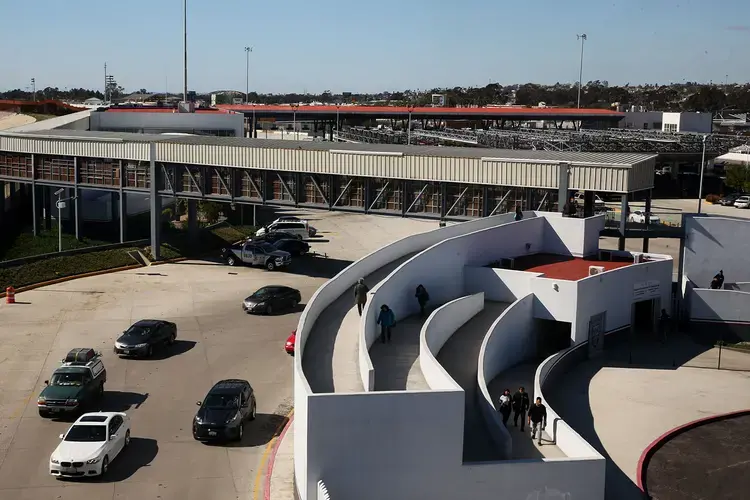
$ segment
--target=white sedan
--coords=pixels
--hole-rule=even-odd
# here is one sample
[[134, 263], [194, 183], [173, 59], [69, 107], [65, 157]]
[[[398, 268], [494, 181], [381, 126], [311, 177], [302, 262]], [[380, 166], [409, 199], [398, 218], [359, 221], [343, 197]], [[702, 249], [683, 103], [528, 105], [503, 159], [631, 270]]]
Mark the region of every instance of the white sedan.
[[736, 199], [734, 203], [734, 207], [738, 208], [742, 208], [745, 209], [750, 208], [750, 196], [740, 196], [740, 197]]
[[61, 442], [52, 454], [49, 462], [50, 474], [57, 477], [77, 477], [98, 476], [106, 474], [110, 464], [130, 442], [130, 420], [127, 414], [111, 412], [87, 413], [78, 418], [65, 434], [60, 435]]
[[628, 218], [629, 223], [630, 222], [646, 224], [646, 217], [648, 217], [648, 224], [660, 224], [660, 218], [654, 214], [637, 210], [639, 211], [633, 211]]

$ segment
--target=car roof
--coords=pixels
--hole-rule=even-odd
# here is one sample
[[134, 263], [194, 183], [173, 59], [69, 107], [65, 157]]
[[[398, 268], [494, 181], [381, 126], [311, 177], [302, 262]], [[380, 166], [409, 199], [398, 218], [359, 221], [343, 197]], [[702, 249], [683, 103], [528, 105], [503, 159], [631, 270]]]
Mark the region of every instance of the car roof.
[[89, 424], [93, 425], [106, 423], [110, 420], [115, 416], [121, 414], [117, 412], [90, 412], [82, 415], [73, 423], [78, 424]]
[[132, 326], [146, 327], [151, 327], [156, 326], [164, 322], [162, 321], [164, 320], [145, 319], [144, 320], [140, 320], [133, 324]]
[[90, 366], [86, 365], [62, 365], [55, 370], [55, 373], [84, 373], [90, 371]]
[[235, 392], [244, 388], [250, 385], [248, 381], [240, 379], [226, 379], [218, 382], [211, 388], [210, 393], [231, 392]]

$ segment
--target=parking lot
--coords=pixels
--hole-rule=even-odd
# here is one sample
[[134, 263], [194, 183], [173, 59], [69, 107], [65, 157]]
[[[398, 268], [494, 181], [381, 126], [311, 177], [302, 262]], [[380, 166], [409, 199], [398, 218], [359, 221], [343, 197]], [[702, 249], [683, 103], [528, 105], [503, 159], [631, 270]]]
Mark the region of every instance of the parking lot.
[[[192, 261], [161, 265], [76, 280], [19, 294], [15, 305], [0, 304], [0, 499], [19, 500], [137, 498], [141, 500], [162, 499], [255, 499], [263, 468], [266, 447], [292, 408], [292, 360], [282, 347], [286, 338], [296, 326], [302, 307], [321, 284], [351, 261], [387, 243], [407, 235], [437, 227], [437, 222], [323, 212], [303, 215], [321, 232], [312, 249], [328, 257], [308, 256], [294, 262], [288, 271], [270, 273], [262, 269], [229, 266], [213, 261]], [[36, 407], [37, 396], [65, 353], [74, 347], [92, 347], [101, 351], [108, 374], [101, 410], [127, 412], [132, 418], [132, 446], [114, 461], [106, 478], [58, 481], [47, 473], [49, 456], [70, 423], [40, 418]], [[191, 425], [197, 406], [213, 383], [225, 378], [248, 379], [256, 391], [258, 419], [247, 424], [242, 442], [209, 446], [192, 440]], [[112, 354], [113, 341], [134, 321], [147, 318], [166, 319], [178, 324], [177, 344], [156, 353], [153, 359], [121, 359]], [[287, 285], [301, 290], [302, 304], [297, 310], [266, 316], [248, 316], [241, 310], [241, 300], [259, 287], [271, 284]]]

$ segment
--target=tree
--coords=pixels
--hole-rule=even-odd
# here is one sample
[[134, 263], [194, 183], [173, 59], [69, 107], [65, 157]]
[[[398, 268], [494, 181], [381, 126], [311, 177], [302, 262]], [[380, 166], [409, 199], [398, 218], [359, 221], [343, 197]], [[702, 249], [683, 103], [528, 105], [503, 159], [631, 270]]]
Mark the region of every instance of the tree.
[[205, 201], [200, 201], [198, 207], [198, 209], [207, 223], [212, 224], [216, 223], [221, 215], [223, 207], [221, 203]]
[[746, 192], [750, 191], [750, 168], [746, 165], [731, 165], [726, 168], [726, 178], [725, 183], [726, 185], [735, 189], [740, 192]]

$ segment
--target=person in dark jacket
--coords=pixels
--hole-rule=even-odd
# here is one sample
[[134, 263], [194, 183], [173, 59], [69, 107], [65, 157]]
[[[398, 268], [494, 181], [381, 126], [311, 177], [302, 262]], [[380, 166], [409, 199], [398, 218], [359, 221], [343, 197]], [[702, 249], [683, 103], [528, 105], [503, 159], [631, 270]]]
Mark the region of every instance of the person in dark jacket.
[[425, 309], [426, 305], [429, 300], [429, 295], [425, 287], [420, 284], [416, 289], [415, 296], [419, 304], [420, 310], [420, 316], [423, 317], [425, 316]]
[[712, 281], [711, 286], [712, 289], [722, 289], [723, 287], [724, 279], [723, 270], [720, 270], [718, 274], [715, 275]]
[[501, 413], [502, 417], [503, 424], [507, 427], [507, 422], [509, 418], [511, 411], [511, 395], [509, 389], [505, 389], [499, 400], [500, 405], [499, 412]]
[[360, 278], [354, 288], [354, 292], [355, 300], [358, 310], [359, 315], [361, 316], [363, 308], [366, 303], [367, 299], [367, 293], [369, 292], [369, 288], [367, 286], [364, 282], [364, 278]]
[[521, 421], [521, 426], [520, 430], [524, 432], [525, 426], [525, 420], [526, 412], [529, 410], [530, 404], [529, 394], [525, 392], [525, 389], [522, 385], [512, 397], [512, 406], [514, 414], [514, 426], [518, 426], [519, 416]]
[[520, 205], [517, 205], [516, 208], [514, 219], [515, 221], [519, 221], [523, 219], [523, 213]]
[[537, 397], [534, 405], [529, 409], [528, 416], [528, 422], [531, 429], [531, 439], [534, 440], [538, 429], [538, 444], [542, 445], [542, 431], [546, 428], [547, 418], [546, 408], [542, 403], [541, 397]]
[[395, 323], [395, 315], [391, 309], [385, 304], [381, 306], [381, 310], [378, 316], [377, 322], [381, 327], [381, 339], [383, 343], [390, 342], [391, 340], [391, 336], [392, 328]]

